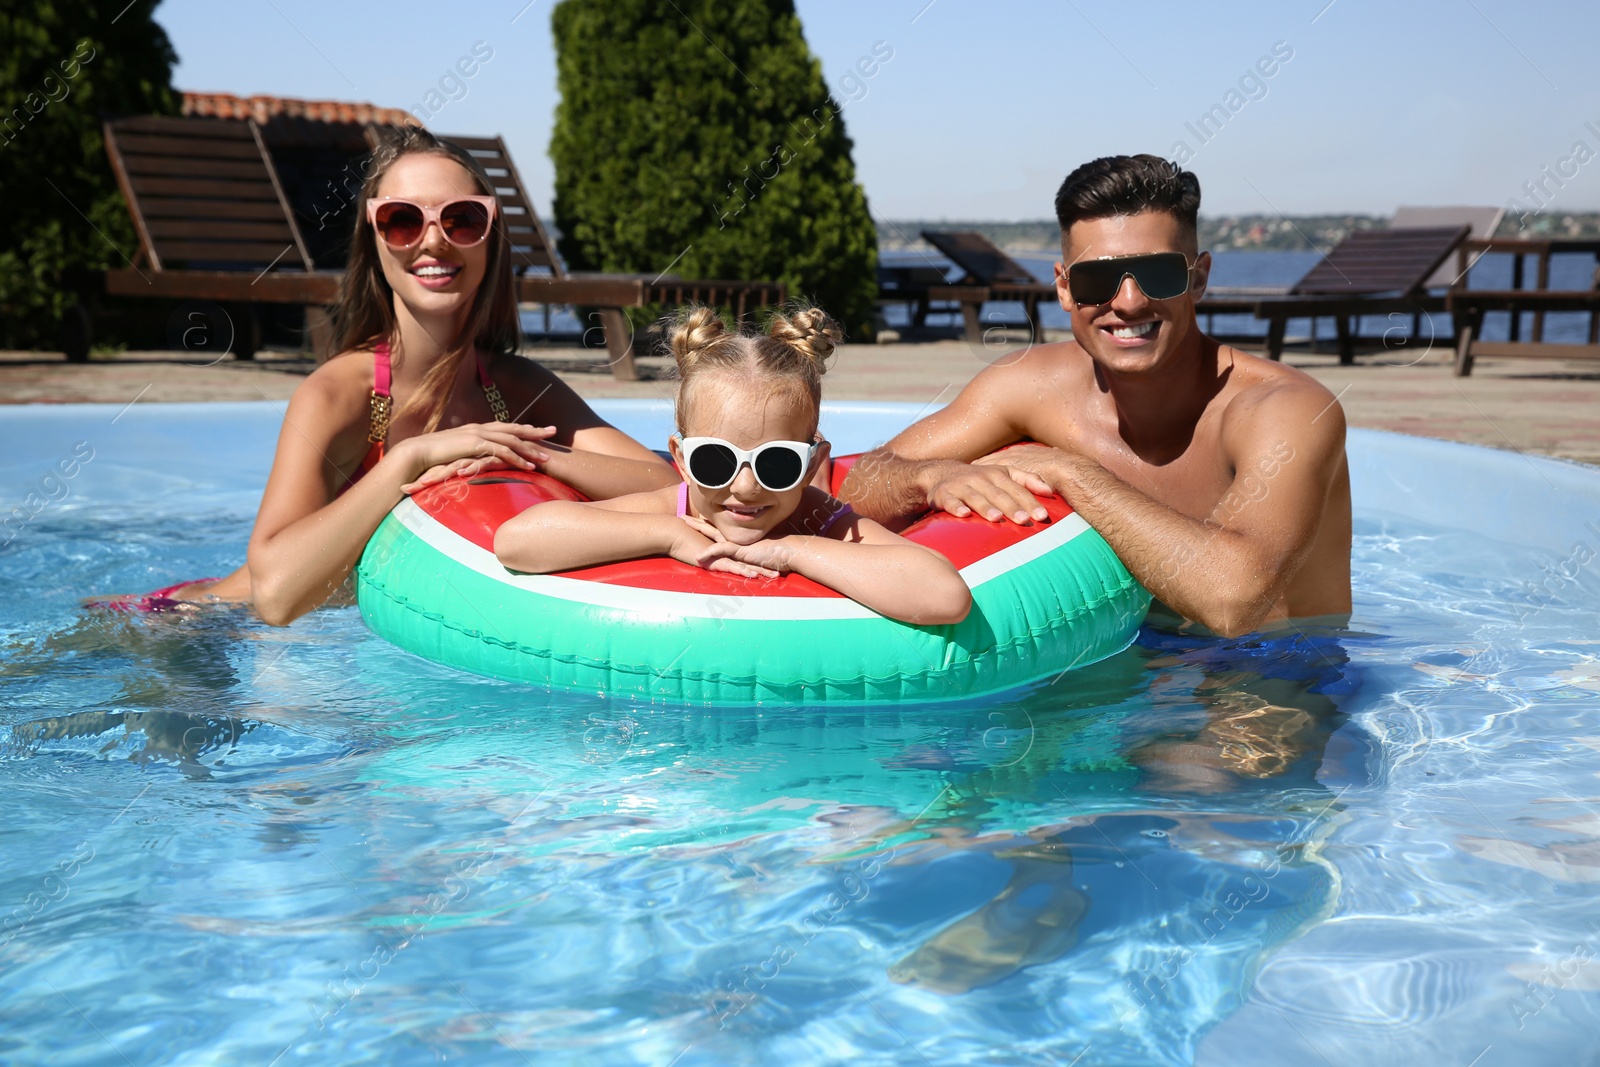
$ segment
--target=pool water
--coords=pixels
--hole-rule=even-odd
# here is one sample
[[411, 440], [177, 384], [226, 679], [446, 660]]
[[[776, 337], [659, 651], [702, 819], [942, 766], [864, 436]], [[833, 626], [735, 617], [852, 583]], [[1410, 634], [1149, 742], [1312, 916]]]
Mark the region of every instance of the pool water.
[[[1354, 433], [1356, 611], [1350, 627], [1275, 640], [1201, 641], [1149, 628], [1121, 655], [1009, 699], [942, 707], [702, 709], [554, 694], [463, 674], [403, 653], [368, 634], [355, 607], [328, 608], [276, 630], [237, 610], [135, 617], [82, 610], [76, 598], [224, 572], [239, 561], [281, 416], [280, 405], [19, 408], [0, 413], [0, 490], [26, 514], [0, 532], [0, 790], [0, 1063], [344, 1064], [1107, 1063], [1582, 1063], [1600, 1041], [1600, 471], [1384, 434]], [[823, 425], [841, 452], [869, 446], [917, 413], [899, 405], [836, 405]], [[603, 413], [646, 441], [665, 436], [663, 406], [615, 401]]]

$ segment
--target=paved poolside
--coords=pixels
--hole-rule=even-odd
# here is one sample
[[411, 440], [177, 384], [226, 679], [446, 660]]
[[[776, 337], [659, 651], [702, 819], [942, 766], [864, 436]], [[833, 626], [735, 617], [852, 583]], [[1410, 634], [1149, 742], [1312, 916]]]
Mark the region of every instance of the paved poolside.
[[[1447, 351], [1433, 351], [1412, 365], [1399, 354], [1363, 356], [1357, 366], [1340, 367], [1332, 355], [1289, 352], [1286, 361], [1313, 374], [1340, 397], [1351, 424], [1562, 457], [1600, 465], [1600, 365], [1562, 360], [1478, 361], [1470, 378], [1453, 377]], [[299, 355], [267, 351], [251, 362], [223, 361], [206, 367], [188, 353], [130, 351], [72, 366], [53, 353], [0, 352], [0, 403], [117, 403], [287, 399], [313, 364]], [[1016, 342], [987, 347], [954, 340], [842, 347], [825, 381], [827, 398], [908, 401], [931, 405], [950, 400], [970, 378], [996, 359], [1017, 357]], [[671, 398], [673, 391], [665, 358], [641, 359], [643, 381], [627, 383], [613, 381], [598, 350], [539, 346], [531, 351], [586, 397]]]

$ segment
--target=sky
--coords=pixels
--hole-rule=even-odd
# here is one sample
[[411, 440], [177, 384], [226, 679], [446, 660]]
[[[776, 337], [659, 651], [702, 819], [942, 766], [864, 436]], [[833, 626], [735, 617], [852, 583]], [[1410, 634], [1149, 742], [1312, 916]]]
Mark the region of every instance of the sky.
[[[1051, 218], [1055, 188], [1074, 166], [1101, 155], [1144, 152], [1179, 158], [1202, 179], [1202, 214], [1391, 213], [1398, 205], [1521, 204], [1555, 213], [1600, 210], [1600, 5], [1591, 0], [1231, 0], [1226, 5], [1150, 0], [1138, 5], [1062, 0], [796, 0], [806, 38], [843, 110], [859, 179], [878, 219], [1014, 220]], [[155, 12], [180, 57], [173, 84], [181, 89], [358, 101], [411, 109], [463, 55], [489, 48], [493, 56], [427, 124], [438, 133], [503, 134], [537, 207], [548, 215], [554, 177], [547, 153], [557, 96], [549, 0], [459, 0], [449, 5], [402, 0], [165, 0]], [[864, 79], [857, 63], [890, 54]]]

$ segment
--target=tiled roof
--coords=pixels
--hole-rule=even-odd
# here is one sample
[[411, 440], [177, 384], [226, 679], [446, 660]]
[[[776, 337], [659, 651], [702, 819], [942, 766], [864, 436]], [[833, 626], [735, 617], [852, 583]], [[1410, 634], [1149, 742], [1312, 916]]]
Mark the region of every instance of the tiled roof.
[[182, 114], [186, 116], [203, 116], [232, 119], [251, 119], [264, 123], [279, 117], [295, 118], [334, 123], [374, 123], [394, 125], [422, 125], [411, 113], [399, 108], [383, 108], [367, 103], [304, 100], [259, 94], [245, 97], [227, 93], [204, 93], [183, 91]]

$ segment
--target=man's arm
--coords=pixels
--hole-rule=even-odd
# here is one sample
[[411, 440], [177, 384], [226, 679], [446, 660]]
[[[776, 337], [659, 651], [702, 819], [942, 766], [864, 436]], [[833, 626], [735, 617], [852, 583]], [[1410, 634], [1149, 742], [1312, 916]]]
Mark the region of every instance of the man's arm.
[[1181, 614], [1227, 637], [1251, 632], [1270, 616], [1312, 548], [1344, 450], [1345, 422], [1342, 410], [1320, 387], [1277, 387], [1256, 397], [1234, 401], [1242, 410], [1230, 413], [1221, 435], [1236, 476], [1210, 515], [1197, 519], [1180, 513], [1127, 484], [1088, 457], [1041, 446], [1025, 446], [986, 461], [986, 465], [1022, 467], [1049, 483], [1104, 537], [1131, 573], [1157, 598]]
[[839, 495], [858, 512], [883, 523], [936, 506], [958, 516], [976, 513], [994, 522], [1009, 518], [1019, 523], [1045, 519], [1048, 514], [1031, 493], [1051, 491], [1049, 484], [1028, 472], [992, 466], [975, 466], [970, 462], [1024, 438], [1010, 409], [1022, 382], [1018, 367], [995, 365], [976, 376], [949, 406], [918, 421], [881, 447], [864, 455], [850, 470]]

